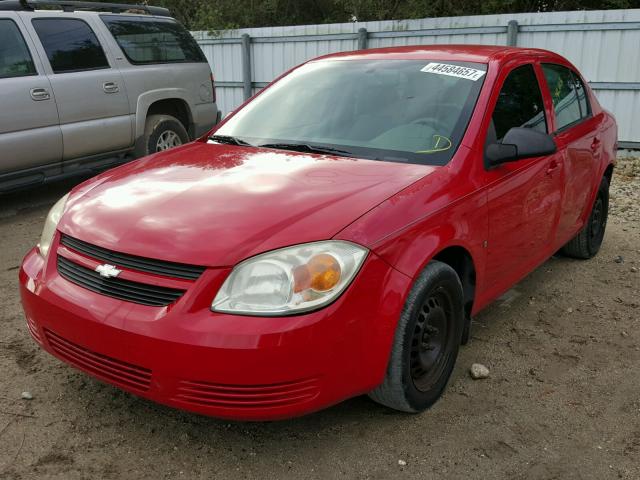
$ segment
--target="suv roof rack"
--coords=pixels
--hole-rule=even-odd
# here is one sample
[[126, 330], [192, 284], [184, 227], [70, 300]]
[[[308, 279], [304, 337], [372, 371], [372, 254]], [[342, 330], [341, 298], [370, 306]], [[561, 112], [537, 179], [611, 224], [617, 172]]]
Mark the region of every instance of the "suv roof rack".
[[160, 7], [136, 4], [130, 4], [108, 3], [65, 0], [0, 0], [0, 10], [23, 11], [33, 11], [41, 7], [56, 7], [66, 12], [81, 11], [107, 11], [113, 13], [123, 13], [132, 11], [143, 12], [150, 15], [163, 16], [171, 16], [168, 9]]

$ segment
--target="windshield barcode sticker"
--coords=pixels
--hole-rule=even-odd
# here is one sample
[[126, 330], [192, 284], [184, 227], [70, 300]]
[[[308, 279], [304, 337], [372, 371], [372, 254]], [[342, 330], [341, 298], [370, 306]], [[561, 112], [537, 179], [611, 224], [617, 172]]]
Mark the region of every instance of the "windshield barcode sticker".
[[456, 77], [476, 81], [484, 76], [486, 72], [485, 71], [472, 68], [449, 64], [439, 63], [430, 63], [421, 69], [422, 72], [432, 73]]

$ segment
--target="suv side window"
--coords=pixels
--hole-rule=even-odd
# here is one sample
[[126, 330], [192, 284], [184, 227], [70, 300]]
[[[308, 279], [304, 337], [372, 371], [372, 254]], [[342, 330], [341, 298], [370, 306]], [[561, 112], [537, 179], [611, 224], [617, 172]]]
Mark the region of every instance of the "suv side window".
[[101, 15], [101, 18], [108, 28], [129, 61], [133, 64], [148, 64], [181, 63], [193, 62], [198, 63], [207, 61], [199, 46], [192, 36], [183, 26], [171, 19], [153, 18], [130, 18], [120, 15]]
[[584, 85], [577, 75], [568, 68], [559, 65], [551, 64], [542, 64], [544, 74], [551, 96], [556, 117], [557, 129], [560, 130], [576, 123], [589, 116], [591, 113]]
[[95, 34], [85, 21], [77, 19], [60, 18], [56, 19], [32, 19], [33, 26], [45, 50], [54, 74], [109, 68], [109, 64], [102, 48]]
[[0, 19], [0, 79], [7, 78], [36, 75], [37, 73], [31, 55], [23, 37], [17, 26], [12, 20], [6, 19]]
[[542, 96], [533, 65], [529, 64], [515, 68], [508, 76], [501, 89], [493, 114], [489, 134], [491, 143], [495, 141], [500, 141], [511, 128], [518, 127], [531, 128], [535, 130], [547, 133], [547, 125]]

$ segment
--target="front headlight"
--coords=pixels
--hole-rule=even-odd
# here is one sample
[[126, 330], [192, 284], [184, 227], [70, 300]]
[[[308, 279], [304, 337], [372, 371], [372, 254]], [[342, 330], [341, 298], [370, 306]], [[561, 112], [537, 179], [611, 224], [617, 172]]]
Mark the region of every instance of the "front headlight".
[[49, 212], [45, 222], [40, 241], [37, 246], [42, 257], [46, 258], [52, 242], [57, 226], [64, 211], [69, 194], [68, 193], [56, 202]]
[[294, 314], [319, 308], [328, 304], [337, 298], [347, 287], [357, 273], [367, 255], [367, 249], [353, 243], [342, 241], [321, 241], [280, 249], [253, 257], [237, 265], [223, 284], [212, 304], [212, 310], [219, 312], [267, 316]]

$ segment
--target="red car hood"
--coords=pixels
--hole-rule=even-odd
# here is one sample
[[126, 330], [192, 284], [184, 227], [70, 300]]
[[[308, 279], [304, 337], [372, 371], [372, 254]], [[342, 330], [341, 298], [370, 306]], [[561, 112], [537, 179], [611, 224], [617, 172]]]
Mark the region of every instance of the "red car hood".
[[194, 143], [182, 148], [152, 156], [107, 172], [78, 187], [69, 198], [66, 212], [59, 225], [59, 230], [74, 237], [105, 248], [135, 255], [178, 262], [211, 266], [230, 266], [249, 256], [283, 246], [330, 238], [367, 211], [437, 167], [366, 160], [216, 144]]

